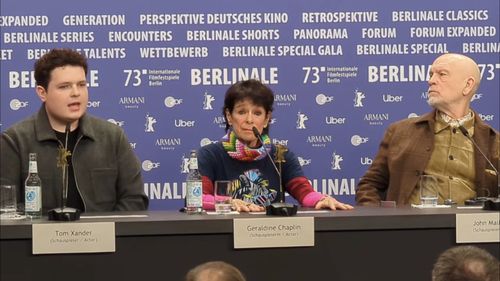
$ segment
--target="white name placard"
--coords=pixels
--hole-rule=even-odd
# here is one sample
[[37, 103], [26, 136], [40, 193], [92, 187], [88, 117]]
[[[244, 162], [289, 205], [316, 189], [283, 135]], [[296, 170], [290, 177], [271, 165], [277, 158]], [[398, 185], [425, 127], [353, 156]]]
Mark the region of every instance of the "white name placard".
[[263, 248], [286, 247], [303, 247], [314, 246], [314, 217], [275, 217], [273, 218], [256, 218], [234, 219], [233, 222], [234, 248]]
[[95, 223], [64, 223], [32, 224], [32, 240], [33, 254], [54, 254], [79, 253], [116, 252], [115, 235], [115, 226], [114, 222], [97, 222]]
[[500, 213], [475, 213], [473, 214], [456, 214], [456, 243], [477, 243], [500, 242]]

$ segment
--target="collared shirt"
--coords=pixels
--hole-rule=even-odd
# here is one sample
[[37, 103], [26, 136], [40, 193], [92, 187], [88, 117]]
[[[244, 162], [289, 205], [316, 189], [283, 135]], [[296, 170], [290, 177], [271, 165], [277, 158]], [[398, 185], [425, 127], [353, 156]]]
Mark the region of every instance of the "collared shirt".
[[[435, 175], [438, 180], [438, 203], [441, 204], [447, 199], [451, 199], [459, 204], [464, 204], [465, 200], [476, 197], [476, 188], [474, 185], [475, 174], [474, 157], [474, 148], [472, 143], [462, 134], [458, 128], [461, 124], [467, 131], [471, 137], [474, 133], [474, 115], [472, 111], [464, 117], [457, 120], [451, 118], [443, 113], [438, 112], [436, 115], [436, 121], [434, 131], [435, 136], [434, 147], [430, 160], [424, 171], [425, 174]], [[410, 202], [416, 204], [420, 203], [418, 187], [413, 192], [410, 198]]]

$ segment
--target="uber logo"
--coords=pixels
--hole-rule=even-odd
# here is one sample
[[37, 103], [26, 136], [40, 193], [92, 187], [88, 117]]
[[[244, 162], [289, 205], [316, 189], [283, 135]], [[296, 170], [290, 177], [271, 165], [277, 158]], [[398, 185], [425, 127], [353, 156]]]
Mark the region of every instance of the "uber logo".
[[492, 114], [479, 114], [479, 115], [481, 119], [481, 120], [486, 121], [493, 121], [494, 119], [494, 115]]
[[360, 163], [363, 165], [370, 165], [374, 162], [373, 161], [371, 158], [367, 157], [362, 157], [364, 158], [360, 158]]
[[26, 101], [21, 101], [17, 99], [12, 99], [10, 102], [10, 108], [13, 110], [20, 110], [18, 109], [26, 107], [28, 106], [28, 102]]
[[324, 118], [326, 119], [325, 120], [326, 124], [332, 125], [345, 124], [345, 122], [346, 118], [342, 117], [336, 117], [328, 116]]
[[100, 102], [102, 101], [89, 101], [88, 100], [87, 107], [92, 108], [96, 108], [100, 107]]
[[174, 121], [175, 128], [176, 127], [194, 127], [195, 125], [195, 121], [188, 121], [190, 120], [186, 121], [181, 119], [178, 119]]
[[288, 140], [284, 140], [274, 139], [273, 137], [272, 142], [273, 144], [277, 145], [277, 144], [285, 146], [287, 146], [288, 142]]
[[395, 96], [388, 94], [384, 94], [383, 96], [383, 100], [385, 103], [394, 102], [401, 102], [403, 100], [403, 96]]

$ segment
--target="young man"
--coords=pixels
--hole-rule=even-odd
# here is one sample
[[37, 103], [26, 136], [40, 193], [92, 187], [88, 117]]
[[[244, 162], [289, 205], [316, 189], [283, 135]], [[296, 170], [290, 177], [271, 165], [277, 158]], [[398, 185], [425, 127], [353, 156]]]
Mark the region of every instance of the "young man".
[[53, 49], [38, 60], [35, 64], [36, 93], [43, 103], [40, 110], [32, 116], [14, 125], [1, 134], [0, 170], [2, 179], [18, 186], [18, 201], [22, 202], [24, 198], [24, 184], [28, 171], [28, 153], [36, 153], [38, 158], [38, 172], [42, 182], [42, 205], [44, 211], [61, 206], [62, 178], [61, 168], [57, 166], [59, 149], [64, 146], [66, 138], [65, 129], [69, 126], [68, 149], [71, 154], [68, 158], [69, 169], [68, 178], [69, 185], [67, 206], [79, 209], [84, 212], [105, 211], [121, 211], [144, 210], [148, 208], [148, 199], [144, 193], [140, 165], [122, 129], [115, 125], [87, 114], [88, 93], [86, 77], [88, 68], [86, 59], [78, 52], [68, 49]]
[[[420, 204], [417, 185], [420, 175], [425, 174], [435, 175], [438, 180], [439, 204], [448, 199], [463, 205], [465, 200], [480, 196], [498, 196], [496, 168], [498, 171], [499, 147], [499, 133], [480, 119], [479, 115], [470, 108], [470, 103], [480, 84], [480, 72], [478, 66], [471, 58], [458, 54], [444, 54], [436, 59], [431, 66], [428, 93], [428, 103], [435, 110], [417, 118], [409, 118], [390, 125], [385, 134], [378, 153], [371, 166], [359, 182], [356, 197], [357, 205], [378, 205], [381, 200], [397, 201], [398, 205]], [[494, 170], [461, 130], [467, 131], [495, 167]], [[385, 194], [386, 198], [380, 195]]]

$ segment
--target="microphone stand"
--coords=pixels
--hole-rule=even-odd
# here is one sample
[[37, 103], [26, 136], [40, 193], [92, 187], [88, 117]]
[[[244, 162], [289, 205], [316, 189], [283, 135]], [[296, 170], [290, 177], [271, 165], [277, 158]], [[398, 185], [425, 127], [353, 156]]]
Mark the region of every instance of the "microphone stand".
[[492, 163], [484, 153], [479, 147], [473, 138], [471, 137], [466, 128], [461, 125], [458, 127], [462, 134], [471, 141], [475, 148], [487, 162], [497, 176], [497, 198], [491, 197], [483, 197], [470, 200], [466, 200], [466, 203], [472, 201], [472, 205], [474, 205], [474, 202], [482, 202], [483, 208], [485, 210], [500, 210], [500, 176], [498, 171]]
[[80, 210], [68, 207], [66, 207], [68, 194], [68, 164], [67, 157], [71, 155], [67, 148], [68, 146], [68, 137], [70, 130], [70, 123], [67, 123], [65, 130], [65, 142], [64, 147], [60, 147], [59, 150], [58, 162], [57, 166], [61, 167], [62, 173], [62, 185], [61, 200], [61, 204], [60, 208], [51, 209], [48, 213], [48, 219], [56, 221], [74, 221], [80, 219]]
[[[284, 190], [282, 182], [282, 178], [281, 173], [282, 169], [281, 163], [285, 162], [284, 155], [286, 148], [282, 146], [276, 146], [276, 161], [279, 166], [279, 170], [269, 153], [266, 152], [268, 158], [272, 164], [276, 172], [279, 177], [279, 184], [280, 194], [279, 203], [273, 203], [266, 207], [266, 215], [273, 216], [294, 216], [297, 212], [298, 206], [290, 203], [285, 203]], [[265, 146], [261, 135], [256, 127], [252, 127], [252, 130], [257, 139], [259, 140], [262, 146]]]

